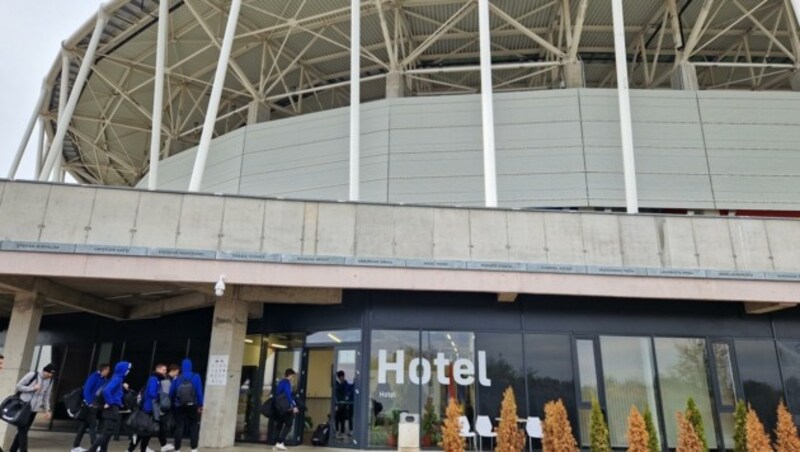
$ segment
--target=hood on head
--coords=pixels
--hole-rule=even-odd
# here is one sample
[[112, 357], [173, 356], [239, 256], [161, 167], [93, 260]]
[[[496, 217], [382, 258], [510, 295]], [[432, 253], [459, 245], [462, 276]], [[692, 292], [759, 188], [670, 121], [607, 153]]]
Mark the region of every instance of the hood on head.
[[191, 374], [192, 372], [192, 361], [187, 358], [182, 361], [181, 368], [182, 375], [183, 374]]
[[124, 377], [130, 369], [131, 365], [129, 362], [125, 361], [121, 361], [115, 365], [114, 371], [114, 375], [120, 377]]

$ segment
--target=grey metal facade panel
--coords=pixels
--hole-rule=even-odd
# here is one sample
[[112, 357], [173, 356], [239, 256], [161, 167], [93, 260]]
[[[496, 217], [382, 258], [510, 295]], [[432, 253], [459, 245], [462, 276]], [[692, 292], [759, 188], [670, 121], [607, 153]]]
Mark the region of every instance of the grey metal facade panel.
[[[732, 209], [794, 209], [800, 201], [800, 96], [792, 93], [698, 92], [663, 90], [632, 90], [631, 99], [640, 205], [645, 208]], [[583, 89], [497, 93], [495, 99], [499, 205], [511, 207], [618, 207], [625, 204], [616, 90]], [[481, 205], [484, 197], [480, 96], [474, 95], [389, 99], [363, 104], [361, 150], [362, 200], [377, 202], [406, 202], [436, 204]], [[349, 163], [349, 109], [344, 108], [252, 125], [214, 140], [203, 190], [258, 195], [341, 200], [348, 197]], [[162, 161], [160, 180], [162, 188], [181, 190], [186, 188], [194, 159], [194, 149]]]

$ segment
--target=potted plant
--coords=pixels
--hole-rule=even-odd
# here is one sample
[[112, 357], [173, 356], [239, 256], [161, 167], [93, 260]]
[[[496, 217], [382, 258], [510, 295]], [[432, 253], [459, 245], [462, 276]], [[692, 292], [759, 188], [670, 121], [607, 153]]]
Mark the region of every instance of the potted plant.
[[374, 446], [383, 447], [389, 445], [389, 436], [385, 427], [383, 426], [373, 426], [370, 430], [370, 446], [376, 447]]
[[428, 397], [426, 403], [422, 420], [422, 438], [421, 442], [423, 447], [429, 447], [438, 444], [439, 422], [439, 418], [435, 410], [432, 397]]
[[397, 446], [398, 433], [399, 429], [399, 423], [401, 411], [399, 410], [393, 410], [390, 422], [389, 421], [390, 432], [387, 438], [387, 446], [393, 448]]

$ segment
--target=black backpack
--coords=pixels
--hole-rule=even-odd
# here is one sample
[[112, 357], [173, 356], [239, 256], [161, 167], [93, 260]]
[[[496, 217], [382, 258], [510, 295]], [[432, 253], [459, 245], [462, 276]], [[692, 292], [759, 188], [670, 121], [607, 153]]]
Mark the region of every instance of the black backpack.
[[316, 428], [312, 436], [311, 441], [313, 446], [323, 446], [327, 445], [329, 438], [330, 427], [328, 423], [323, 424], [319, 424]]
[[270, 395], [262, 405], [260, 411], [262, 415], [269, 419], [274, 419], [276, 412], [275, 406], [275, 402], [274, 398]]
[[63, 396], [62, 400], [64, 403], [65, 408], [69, 417], [75, 419], [79, 417], [81, 413], [83, 406], [83, 387], [79, 387], [70, 391]]
[[183, 378], [176, 390], [176, 400], [180, 406], [191, 406], [197, 403], [197, 399], [195, 390], [193, 385], [190, 379]]

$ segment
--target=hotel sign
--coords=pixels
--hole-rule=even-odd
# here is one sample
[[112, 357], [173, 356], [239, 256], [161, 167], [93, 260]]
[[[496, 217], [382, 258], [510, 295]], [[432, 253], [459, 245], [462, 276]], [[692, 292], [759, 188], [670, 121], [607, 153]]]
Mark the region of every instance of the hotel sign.
[[[378, 384], [387, 384], [389, 373], [393, 373], [395, 384], [405, 384], [406, 377], [411, 384], [418, 385], [428, 385], [434, 373], [439, 383], [443, 385], [449, 385], [453, 381], [458, 385], [468, 386], [474, 383], [476, 378], [481, 386], [491, 386], [491, 379], [487, 377], [486, 356], [485, 351], [478, 351], [477, 370], [475, 364], [471, 359], [463, 358], [456, 359], [451, 365], [451, 360], [446, 358], [444, 353], [437, 353], [433, 362], [425, 358], [417, 357], [410, 359], [407, 370], [404, 366], [405, 360], [405, 352], [401, 350], [394, 351], [395, 361], [389, 363], [388, 352], [382, 348], [378, 352]], [[447, 369], [450, 365], [452, 375], [448, 375]]]

